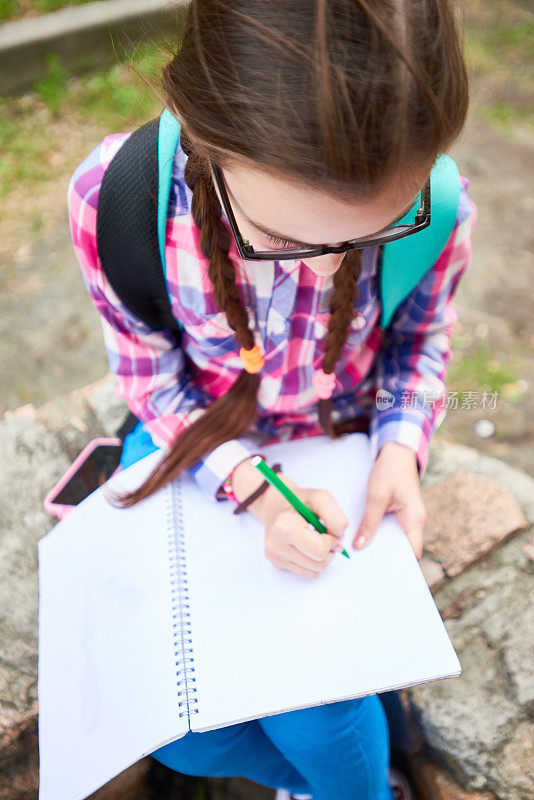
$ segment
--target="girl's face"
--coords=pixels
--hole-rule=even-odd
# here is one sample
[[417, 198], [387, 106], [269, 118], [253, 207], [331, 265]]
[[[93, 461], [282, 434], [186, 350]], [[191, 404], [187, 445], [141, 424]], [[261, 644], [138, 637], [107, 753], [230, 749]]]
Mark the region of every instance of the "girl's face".
[[[302, 244], [337, 244], [356, 238], [378, 233], [404, 216], [414, 202], [418, 193], [423, 187], [432, 166], [420, 171], [416, 179], [408, 182], [405, 175], [401, 176], [384, 191], [371, 200], [358, 203], [346, 203], [320, 192], [252, 168], [234, 164], [231, 169], [221, 169], [233, 212], [242, 235], [257, 250], [285, 249]], [[340, 253], [301, 259], [319, 277], [334, 275], [346, 254]], [[223, 201], [214, 183], [221, 206]]]

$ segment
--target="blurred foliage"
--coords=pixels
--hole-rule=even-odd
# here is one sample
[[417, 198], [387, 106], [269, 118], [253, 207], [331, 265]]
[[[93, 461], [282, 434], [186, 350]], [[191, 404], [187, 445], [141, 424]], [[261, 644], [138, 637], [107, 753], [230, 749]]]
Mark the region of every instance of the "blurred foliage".
[[162, 103], [153, 91], [158, 89], [158, 73], [169, 57], [168, 44], [146, 43], [137, 46], [134, 52], [120, 54], [120, 62], [98, 72], [77, 77], [69, 76], [56, 53], [49, 54], [47, 61], [48, 71], [35, 85], [33, 92], [15, 98], [0, 98], [0, 197], [5, 197], [13, 187], [28, 181], [28, 191], [35, 191], [35, 183], [57, 179], [58, 170], [53, 167], [65, 164], [63, 149], [66, 145], [62, 138], [64, 124], [93, 129], [95, 138], [114, 131], [131, 130], [157, 114], [162, 109]]
[[0, 0], [0, 21], [12, 20], [22, 17], [34, 16], [45, 13], [57, 10], [67, 6], [81, 5], [91, 1], [89, 0]]
[[47, 75], [35, 83], [35, 91], [45, 105], [47, 105], [54, 116], [58, 116], [61, 109], [66, 87], [67, 71], [62, 67], [60, 59], [57, 53], [48, 53], [46, 59], [48, 70]]
[[532, 89], [532, 67], [534, 63], [534, 19], [531, 10], [524, 4], [508, 0], [465, 0], [465, 53], [470, 76], [472, 93], [476, 99], [474, 112], [499, 133], [513, 135], [516, 129], [528, 135], [534, 133], [534, 95]]
[[468, 351], [462, 351], [460, 343], [457, 336], [453, 335], [452, 342], [453, 357], [447, 372], [447, 385], [450, 390], [474, 391], [485, 390], [492, 393], [496, 392], [509, 394], [507, 387], [515, 386], [521, 369], [520, 359], [516, 359], [513, 364], [505, 361], [505, 356], [500, 357], [485, 344], [478, 344]]
[[523, 124], [528, 125], [534, 133], [534, 101], [522, 106], [518, 106], [509, 104], [500, 100], [495, 100], [478, 109], [479, 116], [494, 127], [504, 131], [508, 130], [509, 126]]
[[[140, 44], [128, 50], [117, 45], [116, 63], [110, 67], [76, 76], [69, 73], [56, 54], [49, 54], [46, 73], [35, 85], [34, 90], [18, 97], [0, 98], [0, 199], [12, 194], [12, 204], [27, 207], [27, 211], [10, 212], [0, 223], [0, 240], [7, 241], [21, 232], [45, 230], [48, 222], [47, 212], [30, 201], [32, 197], [44, 197], [48, 189], [66, 181], [76, 165], [100, 139], [109, 133], [133, 130], [160, 112], [163, 103], [145, 81], [157, 89], [159, 71], [179, 45], [179, 32], [175, 31], [172, 44], [162, 40]], [[534, 130], [532, 107], [531, 74], [528, 67], [534, 55], [534, 22], [526, 7], [515, 0], [464, 0], [466, 58], [472, 83], [473, 100], [471, 111], [501, 133]], [[64, 5], [64, 0], [0, 0], [0, 16], [19, 13], [34, 14]]]

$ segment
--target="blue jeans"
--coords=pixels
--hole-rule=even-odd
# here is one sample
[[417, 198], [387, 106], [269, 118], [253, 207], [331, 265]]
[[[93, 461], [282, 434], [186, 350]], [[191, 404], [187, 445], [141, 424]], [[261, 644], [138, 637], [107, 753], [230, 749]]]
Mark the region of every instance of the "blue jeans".
[[378, 697], [374, 696], [327, 704], [265, 717], [201, 733], [189, 732], [183, 737], [154, 751], [151, 756], [166, 766], [183, 774], [207, 777], [244, 777], [273, 789], [284, 788], [295, 794], [310, 793], [315, 800], [394, 800], [387, 780], [389, 761], [388, 731], [384, 710]]
[[[284, 788], [295, 794], [311, 794], [315, 800], [394, 800], [387, 780], [389, 761], [389, 747], [388, 728], [384, 709], [377, 695], [362, 698], [326, 704], [264, 717], [201, 733], [192, 732], [150, 753], [154, 759], [181, 774], [203, 777], [244, 777], [273, 789]], [[125, 467], [156, 449], [148, 434], [140, 423], [126, 438], [121, 463]]]

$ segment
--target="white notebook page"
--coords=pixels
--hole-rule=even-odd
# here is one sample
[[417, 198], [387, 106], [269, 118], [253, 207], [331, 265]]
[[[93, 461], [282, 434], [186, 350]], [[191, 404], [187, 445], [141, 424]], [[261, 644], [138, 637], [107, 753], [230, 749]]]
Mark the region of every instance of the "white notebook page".
[[[161, 492], [129, 509], [115, 509], [107, 503], [98, 489], [38, 542], [39, 568], [39, 653], [38, 676], [40, 772], [39, 800], [81, 800], [150, 752], [188, 732], [187, 717], [179, 717], [173, 638], [170, 582], [165, 503], [170, 501], [170, 491]], [[136, 488], [162, 454], [157, 451], [107, 482], [123, 489]]]
[[264, 528], [251, 514], [233, 515], [231, 504], [203, 503], [200, 488], [190, 479], [182, 488], [184, 526], [191, 522], [186, 548], [197, 701], [192, 704], [191, 728], [199, 731], [298, 708], [345, 699], [458, 674], [461, 667], [406, 536], [390, 513], [382, 522], [372, 544], [362, 551], [352, 550], [351, 540], [363, 513], [368, 473], [371, 465], [368, 436], [355, 433], [334, 441], [322, 436], [262, 447], [269, 463], [282, 462], [283, 471], [301, 486], [329, 489], [351, 522], [344, 539], [350, 560], [338, 553], [320, 578], [311, 581], [275, 567], [264, 556]]

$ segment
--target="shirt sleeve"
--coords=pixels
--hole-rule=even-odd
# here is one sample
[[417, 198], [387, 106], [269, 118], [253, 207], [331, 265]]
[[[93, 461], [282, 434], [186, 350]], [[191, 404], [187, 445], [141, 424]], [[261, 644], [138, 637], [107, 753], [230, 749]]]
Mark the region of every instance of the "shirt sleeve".
[[[188, 371], [184, 352], [171, 332], [154, 331], [130, 312], [119, 299], [105, 276], [97, 251], [96, 236], [96, 211], [98, 194], [104, 172], [123, 135], [114, 135], [105, 138], [78, 167], [70, 179], [67, 196], [69, 223], [75, 253], [80, 265], [84, 282], [92, 301], [100, 316], [110, 369], [116, 378], [116, 394], [126, 402], [130, 410], [143, 422], [156, 446], [168, 449], [179, 434], [203, 414], [213, 399], [195, 385]], [[226, 499], [221, 484], [238, 464], [258, 452], [257, 443], [245, 436], [224, 442], [190, 468], [189, 472], [205, 494], [213, 500]]]
[[471, 234], [477, 218], [477, 208], [468, 195], [469, 180], [460, 175], [461, 187], [458, 213], [454, 228], [440, 257], [398, 308], [386, 333], [377, 359], [376, 378], [377, 394], [370, 425], [370, 443], [372, 455], [375, 459], [386, 442], [393, 441], [407, 446], [415, 452], [420, 478], [426, 470], [431, 436], [442, 423], [447, 411], [447, 393], [444, 381], [449, 360], [451, 331], [458, 317], [452, 302], [460, 280], [471, 260]]

